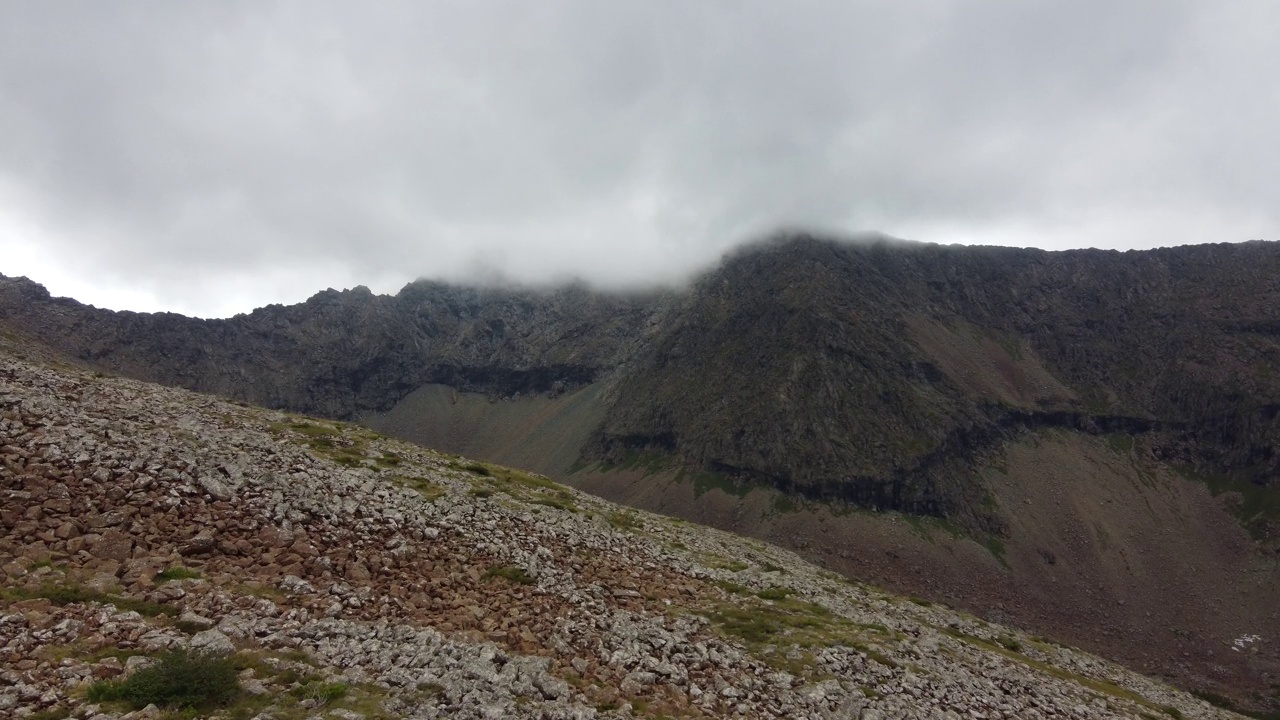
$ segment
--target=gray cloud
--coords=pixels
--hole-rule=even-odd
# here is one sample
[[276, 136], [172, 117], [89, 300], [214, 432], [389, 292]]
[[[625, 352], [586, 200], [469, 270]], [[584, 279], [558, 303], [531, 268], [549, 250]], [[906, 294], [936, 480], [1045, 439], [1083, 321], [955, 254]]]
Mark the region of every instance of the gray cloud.
[[535, 283], [580, 275], [605, 285], [676, 281], [738, 242], [780, 226], [879, 231], [923, 240], [1126, 248], [1275, 236], [1280, 213], [1274, 128], [1280, 126], [1280, 52], [1267, 32], [1280, 21], [1280, 6], [1267, 2], [796, 2], [493, 2], [376, 3], [268, 2], [177, 3], [5, 2], [0, 33], [0, 244], [0, 273], [24, 272], [90, 301], [218, 314], [300, 297], [325, 286], [364, 283], [387, 291], [416, 276], [464, 279], [497, 273]]

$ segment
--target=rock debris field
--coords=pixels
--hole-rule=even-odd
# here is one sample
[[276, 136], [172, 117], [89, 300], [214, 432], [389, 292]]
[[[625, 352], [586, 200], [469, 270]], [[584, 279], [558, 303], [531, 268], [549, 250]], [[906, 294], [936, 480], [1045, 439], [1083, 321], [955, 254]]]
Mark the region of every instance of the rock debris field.
[[[172, 717], [289, 718], [807, 718], [818, 720], [913, 718], [1223, 718], [1236, 716], [1096, 657], [920, 600], [895, 597], [815, 567], [778, 548], [672, 519], [622, 508], [533, 475], [419, 448], [349, 425], [234, 404], [217, 398], [20, 358], [4, 351], [0, 363], [0, 716], [43, 720]], [[235, 692], [215, 705], [187, 709], [102, 698], [101, 687], [119, 686], [176, 650], [234, 666]]]

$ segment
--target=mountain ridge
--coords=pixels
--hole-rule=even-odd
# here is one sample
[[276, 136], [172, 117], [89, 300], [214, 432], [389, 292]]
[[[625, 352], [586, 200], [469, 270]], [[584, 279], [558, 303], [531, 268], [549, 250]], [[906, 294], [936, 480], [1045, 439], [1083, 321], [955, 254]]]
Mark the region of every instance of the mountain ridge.
[[[1244, 631], [1280, 637], [1277, 537], [1280, 517], [1280, 244], [1252, 242], [1137, 251], [1048, 251], [881, 242], [850, 244], [802, 234], [738, 251], [684, 289], [617, 297], [577, 287], [556, 290], [465, 289], [430, 282], [410, 284], [397, 297], [328, 290], [297, 306], [274, 306], [221, 322], [110, 313], [51, 298], [14, 279], [0, 280], [0, 323], [94, 367], [279, 408], [349, 419], [422, 444], [527, 467], [616, 500], [701, 520], [784, 544], [845, 573], [1045, 628], [1075, 643], [1131, 663], [1149, 663], [1186, 686], [1211, 689], [1253, 707], [1272, 705], [1280, 658], [1269, 644], [1247, 662], [1212, 650]], [[897, 516], [927, 529], [913, 535], [894, 527]], [[1099, 512], [1107, 503], [1125, 503], [1127, 513]], [[1065, 495], [1042, 483], [1048, 476], [1071, 491]], [[1218, 564], [1218, 575], [1192, 571]]]

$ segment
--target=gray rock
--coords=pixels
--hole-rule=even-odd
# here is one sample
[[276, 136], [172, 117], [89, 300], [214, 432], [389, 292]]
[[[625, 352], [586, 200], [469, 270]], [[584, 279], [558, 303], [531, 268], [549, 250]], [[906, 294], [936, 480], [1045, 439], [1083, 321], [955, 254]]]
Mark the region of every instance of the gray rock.
[[202, 490], [212, 497], [215, 500], [229, 500], [233, 497], [233, 493], [227, 483], [214, 476], [201, 474], [197, 481]]
[[188, 610], [180, 614], [178, 620], [179, 622], [206, 628], [211, 628], [214, 624], [213, 620]]
[[235, 652], [235, 647], [230, 638], [218, 630], [206, 630], [196, 634], [190, 639], [188, 646], [191, 651], [203, 654], [218, 656], [224, 656]]

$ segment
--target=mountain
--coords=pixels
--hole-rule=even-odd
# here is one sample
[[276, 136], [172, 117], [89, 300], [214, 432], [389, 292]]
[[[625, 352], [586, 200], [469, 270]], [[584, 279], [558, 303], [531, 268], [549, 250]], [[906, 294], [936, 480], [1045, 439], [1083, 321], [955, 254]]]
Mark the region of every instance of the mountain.
[[[475, 289], [418, 281], [391, 298], [361, 290], [321, 293], [300, 306], [272, 306], [224, 321], [103, 311], [53, 297], [25, 279], [0, 279], [0, 320], [10, 331], [94, 368], [280, 408], [354, 421], [403, 439], [540, 472], [611, 499], [732, 529], [786, 546], [845, 574], [1028, 627], [1249, 708], [1274, 707], [1280, 674], [1278, 561], [1280, 501], [1280, 246], [1270, 243], [1219, 244], [1125, 253], [938, 246], [894, 241], [850, 242], [801, 235], [781, 237], [734, 253], [687, 288], [627, 296], [574, 287], [536, 290]], [[1263, 637], [1247, 654], [1233, 649], [1236, 638]]]
[[978, 717], [1117, 719], [1167, 717], [1226, 719], [1239, 716], [1084, 652], [915, 598], [897, 597], [814, 566], [785, 550], [664, 516], [629, 510], [531, 474], [425, 449], [353, 425], [311, 418], [25, 358], [42, 354], [27, 342], [0, 338], [0, 657], [0, 710], [8, 717], [142, 720], [170, 711], [181, 717], [474, 718], [821, 718], [833, 720]]

